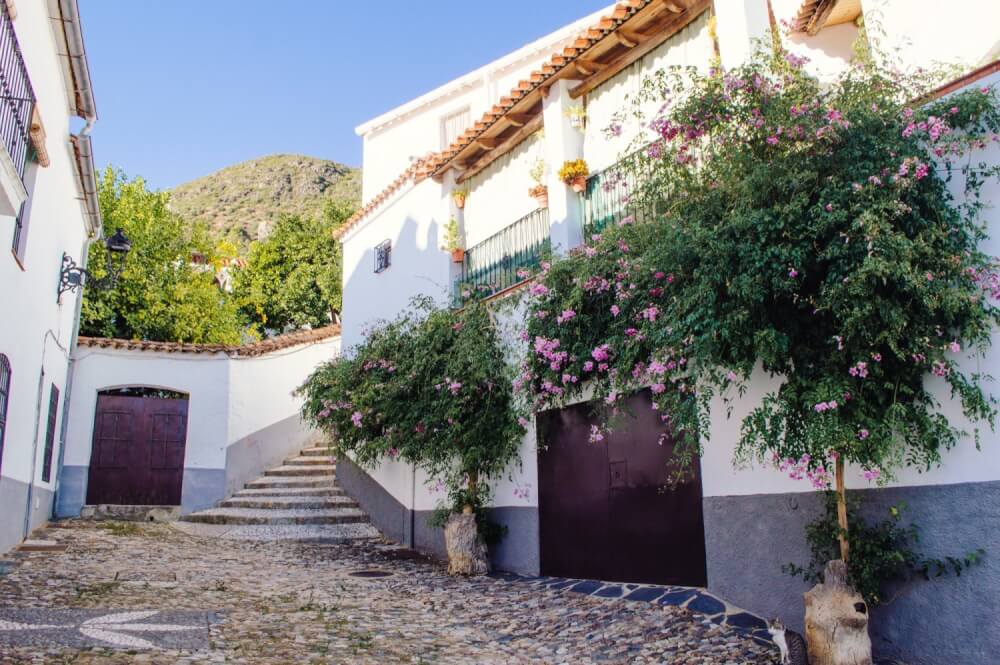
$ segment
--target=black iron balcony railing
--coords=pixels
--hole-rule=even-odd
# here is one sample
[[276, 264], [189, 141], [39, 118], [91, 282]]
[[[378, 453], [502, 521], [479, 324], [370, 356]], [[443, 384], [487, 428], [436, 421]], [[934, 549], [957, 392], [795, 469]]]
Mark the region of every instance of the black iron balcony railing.
[[548, 209], [539, 209], [525, 216], [466, 251], [461, 276], [456, 285], [456, 303], [460, 305], [475, 292], [491, 294], [507, 289], [527, 279], [527, 272], [538, 268], [543, 256], [550, 251], [551, 246]]
[[31, 118], [36, 99], [21, 52], [6, 2], [0, 2], [2, 13], [0, 17], [0, 138], [5, 146], [20, 177], [24, 178], [24, 171], [29, 155]]
[[642, 187], [649, 179], [652, 170], [653, 162], [640, 151], [625, 158], [613, 165], [590, 176], [587, 181], [583, 205], [583, 225], [585, 237], [589, 238], [592, 233], [600, 233], [607, 225], [619, 223], [628, 216], [633, 216], [635, 222], [641, 222], [651, 218], [654, 212], [654, 206], [650, 204], [649, 197], [643, 195]]

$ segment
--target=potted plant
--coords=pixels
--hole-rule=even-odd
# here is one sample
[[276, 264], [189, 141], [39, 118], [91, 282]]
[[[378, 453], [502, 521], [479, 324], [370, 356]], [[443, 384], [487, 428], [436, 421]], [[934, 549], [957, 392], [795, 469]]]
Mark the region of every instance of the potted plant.
[[465, 203], [469, 193], [468, 189], [456, 189], [451, 192], [451, 195], [458, 209], [464, 209]]
[[460, 238], [459, 229], [457, 220], [453, 217], [449, 221], [444, 227], [445, 233], [445, 242], [442, 249], [451, 253], [453, 262], [461, 264], [464, 260], [464, 251]]
[[545, 170], [545, 161], [540, 158], [536, 160], [529, 173], [530, 176], [535, 183], [528, 191], [529, 195], [535, 198], [540, 209], [544, 209], [548, 207], [548, 192], [547, 187], [543, 182]]
[[575, 192], [580, 193], [585, 192], [587, 179], [589, 175], [589, 169], [586, 161], [582, 159], [576, 160], [567, 160], [563, 165], [559, 172], [559, 178], [566, 184], [572, 187]]
[[585, 108], [581, 105], [569, 106], [564, 113], [565, 116], [569, 118], [571, 126], [581, 131], [585, 129], [587, 114]]

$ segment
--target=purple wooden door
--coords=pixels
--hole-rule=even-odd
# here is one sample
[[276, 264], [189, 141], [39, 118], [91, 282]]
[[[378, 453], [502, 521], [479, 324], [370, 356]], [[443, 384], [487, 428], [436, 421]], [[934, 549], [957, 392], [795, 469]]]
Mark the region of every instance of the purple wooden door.
[[673, 490], [665, 488], [674, 444], [668, 438], [661, 447], [657, 441], [664, 430], [657, 413], [650, 408], [649, 392], [642, 392], [627, 401], [631, 416], [599, 443], [589, 443], [590, 426], [596, 423], [588, 403], [539, 414], [539, 431], [545, 446], [538, 452], [541, 571], [544, 575], [618, 581], [703, 586], [706, 582], [705, 552], [700, 479], [697, 475]]
[[180, 505], [183, 473], [188, 403], [187, 399], [163, 399], [150, 397], [98, 395], [87, 495], [87, 504], [146, 505]]

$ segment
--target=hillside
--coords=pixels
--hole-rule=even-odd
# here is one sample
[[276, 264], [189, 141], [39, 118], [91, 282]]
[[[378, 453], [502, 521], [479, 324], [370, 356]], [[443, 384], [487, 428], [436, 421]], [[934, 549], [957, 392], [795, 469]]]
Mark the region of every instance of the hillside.
[[242, 247], [258, 237], [258, 233], [276, 220], [279, 214], [298, 214], [311, 215], [319, 213], [328, 200], [345, 201], [356, 207], [360, 204], [361, 170], [334, 162], [301, 155], [274, 155], [239, 163], [172, 189], [170, 207], [186, 219], [200, 219], [208, 223], [217, 237], [230, 239]]

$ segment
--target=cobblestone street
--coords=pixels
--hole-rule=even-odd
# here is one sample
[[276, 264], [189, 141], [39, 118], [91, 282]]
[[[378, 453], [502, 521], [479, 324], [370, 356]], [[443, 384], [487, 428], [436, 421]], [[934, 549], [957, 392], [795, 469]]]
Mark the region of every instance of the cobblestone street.
[[[499, 577], [468, 580], [448, 577], [440, 564], [376, 544], [344, 546], [238, 542], [198, 536], [161, 524], [66, 522], [35, 535], [69, 545], [64, 552], [12, 552], [0, 566], [0, 663], [589, 663], [776, 663], [776, 649], [679, 607], [649, 602], [595, 597], [555, 584], [553, 589], [535, 582]], [[375, 570], [384, 576], [354, 576]]]

